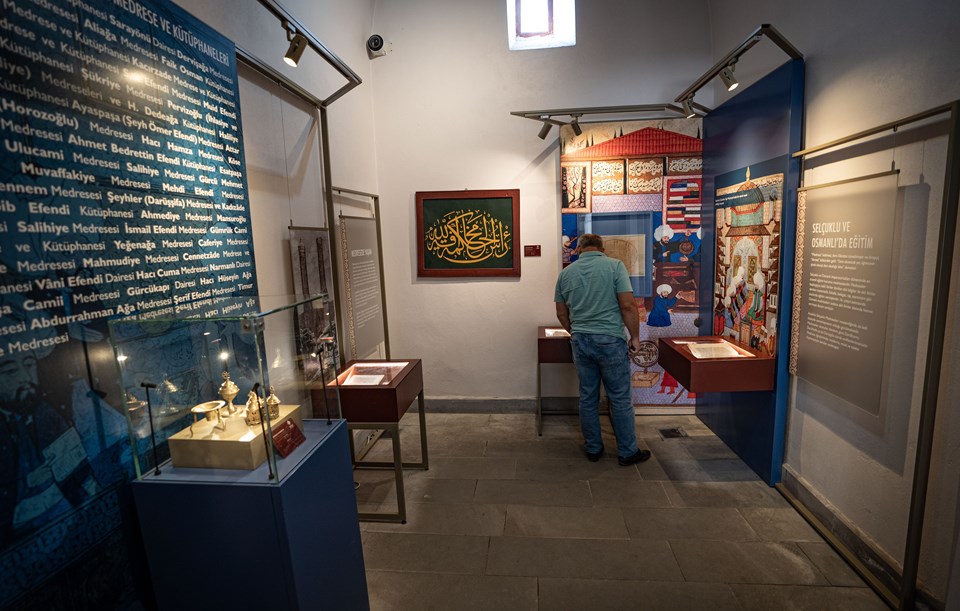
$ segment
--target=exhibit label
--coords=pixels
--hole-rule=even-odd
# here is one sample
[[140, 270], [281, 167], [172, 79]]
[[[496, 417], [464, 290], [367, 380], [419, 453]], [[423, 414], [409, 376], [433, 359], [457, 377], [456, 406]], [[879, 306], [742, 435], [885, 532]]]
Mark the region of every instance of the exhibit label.
[[897, 173], [802, 191], [800, 200], [801, 254], [800, 302], [794, 340], [797, 345], [795, 374], [873, 414], [878, 414], [884, 357], [897, 191]]
[[375, 351], [384, 340], [385, 331], [380, 278], [380, 265], [376, 223], [374, 219], [350, 217], [340, 217], [340, 230], [342, 249], [342, 260], [346, 261], [345, 270], [345, 281], [348, 323], [347, 327], [352, 358], [362, 358]]

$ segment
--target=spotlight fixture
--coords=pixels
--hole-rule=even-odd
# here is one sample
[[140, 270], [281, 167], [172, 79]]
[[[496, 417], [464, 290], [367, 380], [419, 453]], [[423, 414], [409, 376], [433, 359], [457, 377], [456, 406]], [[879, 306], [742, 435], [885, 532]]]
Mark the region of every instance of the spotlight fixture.
[[308, 44], [306, 37], [299, 33], [295, 33], [290, 41], [290, 44], [284, 58], [285, 63], [293, 67], [297, 66]]
[[544, 122], [537, 136], [542, 140], [546, 138], [552, 127], [551, 123]]
[[734, 70], [735, 62], [729, 64], [720, 71], [720, 77], [727, 89], [727, 91], [732, 91], [738, 87], [739, 83], [734, 74]]
[[684, 114], [686, 115], [686, 118], [693, 118], [696, 114], [693, 108], [693, 96], [691, 95], [683, 100], [682, 105]]
[[579, 115], [574, 115], [571, 124], [572, 129], [575, 135], [578, 136], [582, 135], [582, 129], [579, 123]]

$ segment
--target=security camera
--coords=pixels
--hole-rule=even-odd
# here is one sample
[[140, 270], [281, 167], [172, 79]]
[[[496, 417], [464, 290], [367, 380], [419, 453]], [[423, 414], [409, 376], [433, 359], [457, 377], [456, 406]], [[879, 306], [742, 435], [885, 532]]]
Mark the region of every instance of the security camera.
[[368, 55], [371, 59], [386, 55], [392, 48], [392, 44], [384, 41], [383, 37], [377, 34], [372, 34], [367, 40], [366, 44]]

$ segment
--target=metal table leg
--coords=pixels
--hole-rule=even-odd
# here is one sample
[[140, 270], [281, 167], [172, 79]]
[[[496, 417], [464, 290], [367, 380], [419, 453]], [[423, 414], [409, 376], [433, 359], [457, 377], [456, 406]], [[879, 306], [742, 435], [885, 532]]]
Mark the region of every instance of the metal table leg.
[[537, 378], [536, 401], [536, 428], [538, 436], [542, 436], [542, 393], [541, 370], [541, 363], [537, 362], [537, 373], [536, 380]]
[[398, 512], [394, 513], [382, 512], [358, 512], [359, 521], [382, 522], [395, 522], [406, 523], [405, 495], [404, 491], [400, 441], [398, 423], [358, 423], [352, 424], [348, 423], [348, 429], [383, 429], [392, 438], [394, 459], [392, 463], [354, 462], [354, 468], [359, 469], [379, 469], [391, 466], [394, 470]]

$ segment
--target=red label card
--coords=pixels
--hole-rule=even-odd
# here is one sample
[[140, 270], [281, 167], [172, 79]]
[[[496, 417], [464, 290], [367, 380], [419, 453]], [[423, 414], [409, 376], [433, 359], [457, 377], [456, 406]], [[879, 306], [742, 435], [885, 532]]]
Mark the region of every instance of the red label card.
[[272, 431], [272, 436], [274, 447], [281, 457], [287, 457], [300, 445], [305, 441], [305, 436], [293, 420], [286, 420]]

